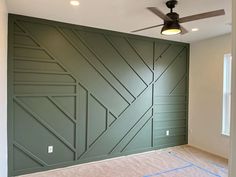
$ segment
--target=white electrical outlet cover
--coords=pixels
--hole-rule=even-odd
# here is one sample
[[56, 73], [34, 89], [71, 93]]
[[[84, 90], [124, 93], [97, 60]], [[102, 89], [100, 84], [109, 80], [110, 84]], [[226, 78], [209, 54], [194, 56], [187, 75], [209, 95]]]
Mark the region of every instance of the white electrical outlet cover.
[[166, 131], [166, 136], [169, 136], [169, 130]]
[[53, 153], [53, 146], [48, 146], [48, 153]]

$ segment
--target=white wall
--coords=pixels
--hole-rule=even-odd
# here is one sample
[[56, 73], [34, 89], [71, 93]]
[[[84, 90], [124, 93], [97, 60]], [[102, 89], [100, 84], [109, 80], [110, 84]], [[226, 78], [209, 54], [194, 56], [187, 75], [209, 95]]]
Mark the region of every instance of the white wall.
[[231, 34], [221, 36], [201, 41], [190, 44], [190, 55], [189, 98], [189, 144], [204, 150], [218, 155], [227, 158], [229, 157], [229, 137], [221, 135], [222, 111], [222, 104], [223, 82], [223, 58], [225, 53], [231, 53]]
[[0, 0], [0, 176], [3, 177], [7, 177], [7, 11], [6, 4], [5, 0]]
[[235, 152], [236, 148], [236, 108], [235, 110], [236, 104], [236, 1], [234, 0], [232, 1], [233, 5], [232, 7], [233, 11], [233, 16], [232, 14], [233, 20], [232, 18], [233, 26], [232, 34], [233, 42], [232, 40], [233, 58], [233, 66], [232, 91], [232, 104], [231, 127], [231, 144], [230, 163], [230, 177], [236, 177], [236, 150]]

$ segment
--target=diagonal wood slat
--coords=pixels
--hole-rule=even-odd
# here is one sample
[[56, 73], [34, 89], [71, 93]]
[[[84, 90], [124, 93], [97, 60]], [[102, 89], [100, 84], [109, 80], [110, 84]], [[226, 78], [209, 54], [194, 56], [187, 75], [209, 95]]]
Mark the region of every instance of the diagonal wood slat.
[[55, 136], [64, 144], [74, 152], [76, 151], [75, 148], [60, 135], [49, 125], [44, 121], [35, 113], [29, 108], [21, 101], [17, 98], [15, 96], [14, 100], [16, 103], [26, 111], [35, 119], [43, 126], [45, 127]]
[[61, 112], [65, 114], [73, 123], [76, 123], [76, 121], [71, 114], [64, 109], [63, 108], [62, 104], [61, 106], [60, 103], [57, 102], [53, 97], [49, 96], [47, 97], [60, 111], [61, 109]]
[[18, 148], [19, 149], [28, 156], [41, 165], [45, 167], [49, 166], [48, 165], [47, 163], [42, 160], [38, 157], [36, 156], [31, 152], [21, 145], [19, 143], [15, 142], [14, 141], [14, 146]]

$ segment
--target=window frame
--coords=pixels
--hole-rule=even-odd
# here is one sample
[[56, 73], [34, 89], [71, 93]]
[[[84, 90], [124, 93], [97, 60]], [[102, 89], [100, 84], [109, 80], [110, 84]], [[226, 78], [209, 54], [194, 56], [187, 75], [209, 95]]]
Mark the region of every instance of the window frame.
[[223, 66], [223, 87], [222, 106], [222, 123], [221, 134], [226, 136], [230, 136], [230, 127], [231, 109], [231, 97], [232, 93], [231, 89], [232, 79], [232, 55], [230, 54], [226, 54], [224, 55]]

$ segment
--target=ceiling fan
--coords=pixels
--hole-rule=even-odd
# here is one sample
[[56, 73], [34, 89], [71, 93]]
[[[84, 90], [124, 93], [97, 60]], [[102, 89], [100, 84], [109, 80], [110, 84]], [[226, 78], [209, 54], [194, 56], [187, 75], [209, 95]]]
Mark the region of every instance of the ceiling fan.
[[155, 7], [148, 7], [147, 9], [156, 15], [160, 18], [164, 20], [164, 24], [161, 24], [148, 27], [132, 31], [133, 32], [137, 32], [145, 30], [162, 26], [161, 34], [166, 35], [185, 34], [189, 32], [181, 25], [179, 24], [207, 18], [209, 18], [224, 15], [225, 15], [225, 13], [224, 9], [217, 10], [189, 16], [185, 17], [179, 18], [179, 14], [173, 11], [178, 2], [177, 0], [170, 0], [166, 2], [166, 6], [170, 9], [170, 13], [166, 14], [166, 15], [157, 8]]

